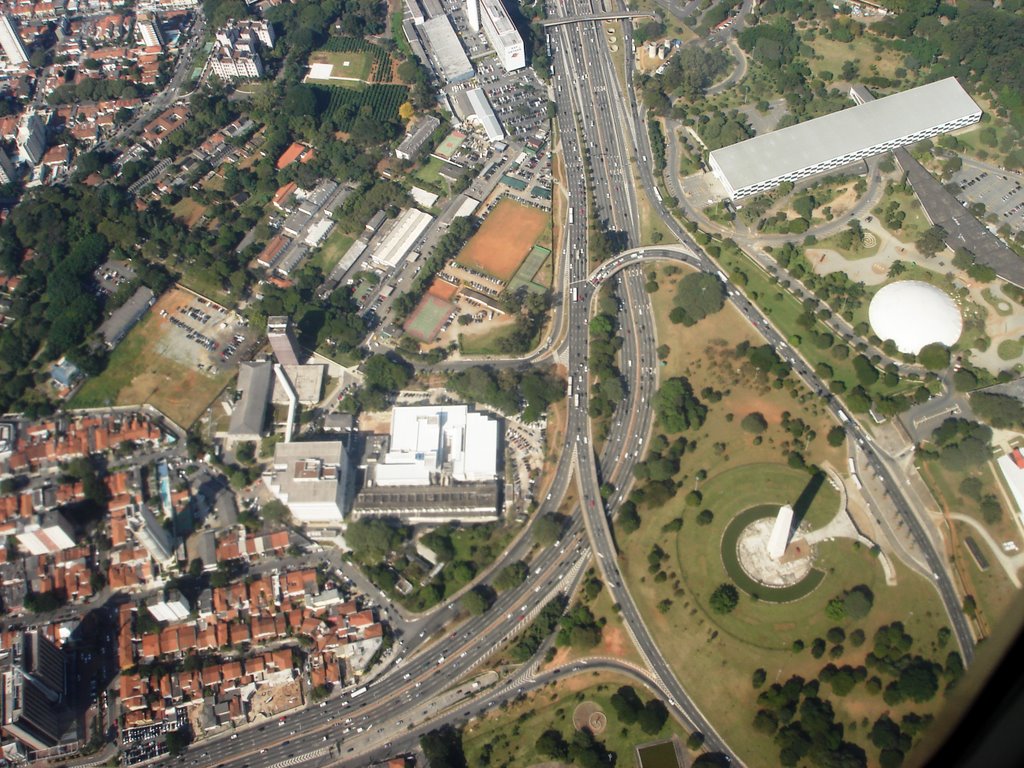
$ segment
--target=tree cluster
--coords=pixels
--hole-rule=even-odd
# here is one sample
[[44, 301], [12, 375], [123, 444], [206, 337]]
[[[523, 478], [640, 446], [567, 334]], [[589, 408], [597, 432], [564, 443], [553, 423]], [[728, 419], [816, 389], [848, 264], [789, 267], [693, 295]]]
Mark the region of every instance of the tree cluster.
[[670, 314], [670, 320], [674, 323], [680, 323], [686, 326], [691, 326], [708, 316], [716, 313], [724, 306], [725, 296], [725, 288], [721, 281], [714, 275], [704, 272], [689, 273], [679, 281]]
[[658, 390], [653, 399], [653, 404], [658, 424], [669, 433], [673, 433], [699, 428], [704, 422], [707, 412], [707, 407], [697, 399], [689, 382], [685, 377], [674, 377], [667, 380]]
[[531, 422], [540, 418], [551, 404], [562, 399], [565, 394], [564, 382], [556, 377], [551, 369], [533, 369], [522, 371], [507, 368], [497, 369], [486, 366], [475, 366], [471, 368], [451, 373], [448, 379], [448, 388], [470, 401], [491, 405], [506, 415], [521, 414], [524, 421]]

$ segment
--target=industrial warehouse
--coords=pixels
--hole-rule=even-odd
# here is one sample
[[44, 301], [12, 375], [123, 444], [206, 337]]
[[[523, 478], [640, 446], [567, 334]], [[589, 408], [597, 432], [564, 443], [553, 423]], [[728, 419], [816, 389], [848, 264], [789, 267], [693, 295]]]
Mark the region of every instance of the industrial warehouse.
[[854, 107], [712, 151], [709, 157], [711, 170], [724, 187], [729, 197], [736, 199], [767, 191], [784, 182], [795, 182], [875, 155], [980, 122], [982, 111], [954, 78], [950, 77], [903, 92], [872, 101], [859, 100], [856, 88], [850, 95], [859, 103]]

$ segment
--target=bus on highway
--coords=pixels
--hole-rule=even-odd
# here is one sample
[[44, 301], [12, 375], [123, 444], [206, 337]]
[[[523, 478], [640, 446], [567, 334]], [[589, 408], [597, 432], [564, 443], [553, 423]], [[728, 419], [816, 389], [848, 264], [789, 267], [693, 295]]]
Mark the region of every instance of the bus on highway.
[[570, 206], [569, 212], [569, 216], [568, 221], [569, 225], [572, 225], [574, 220], [574, 209]]
[[574, 286], [571, 290], [571, 297], [573, 302], [578, 301], [579, 299], [578, 293], [578, 289]]
[[659, 203], [662, 203], [662, 197], [659, 190], [656, 187], [653, 191], [656, 198]]
[[361, 695], [366, 693], [368, 689], [368, 686], [363, 686], [354, 691], [350, 694], [350, 698], [355, 698]]
[[568, 378], [567, 398], [573, 398], [573, 376], [570, 375]]

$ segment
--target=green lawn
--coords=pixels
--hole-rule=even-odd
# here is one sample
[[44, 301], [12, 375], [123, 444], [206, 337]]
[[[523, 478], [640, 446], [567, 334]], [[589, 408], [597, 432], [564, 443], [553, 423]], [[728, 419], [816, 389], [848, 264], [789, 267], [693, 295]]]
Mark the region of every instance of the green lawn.
[[[831, 380], [843, 382], [847, 392], [859, 384], [852, 362], [857, 353], [851, 349], [846, 359], [838, 356], [837, 349], [847, 349], [840, 339], [831, 349], [824, 350], [812, 345], [805, 337], [810, 337], [797, 321], [805, 313], [802, 304], [790, 293], [777, 284], [743, 253], [737, 250], [723, 248], [719, 262], [732, 279], [742, 286], [748, 297], [757, 304], [779, 330], [801, 353], [814, 367], [824, 363], [834, 371]], [[887, 387], [881, 377], [876, 383], [866, 388], [870, 393], [888, 395], [905, 391], [913, 382], [901, 382], [895, 387]], [[818, 320], [815, 324], [815, 330], [820, 333], [831, 332]]]
[[319, 79], [309, 78], [308, 82], [325, 85], [359, 89], [363, 88], [370, 74], [373, 58], [367, 51], [349, 51], [343, 52], [320, 50], [312, 53], [310, 57], [310, 64], [319, 63], [325, 63], [333, 65], [330, 79]]
[[[723, 616], [709, 610], [708, 595], [727, 578], [722, 556], [721, 534], [734, 513], [759, 504], [793, 503], [807, 485], [810, 475], [787, 467], [783, 452], [795, 439], [781, 428], [781, 413], [801, 418], [817, 435], [800, 449], [808, 462], [828, 462], [845, 476], [845, 449], [828, 446], [823, 437], [834, 422], [817, 399], [797, 383], [775, 390], [732, 352], [740, 341], [757, 341], [753, 328], [731, 307], [689, 328], [672, 324], [666, 319], [681, 272], [669, 277], [661, 266], [660, 289], [653, 294], [658, 340], [671, 348], [660, 377], [685, 375], [698, 395], [709, 387], [723, 394], [719, 403], [702, 398], [710, 409], [703, 427], [683, 434], [691, 444], [682, 458], [675, 497], [661, 507], [640, 506], [641, 527], [631, 535], [618, 531], [622, 570], [646, 623], [686, 690], [744, 762], [751, 766], [777, 766], [778, 748], [750, 725], [758, 708], [750, 677], [756, 668], [766, 669], [769, 683], [797, 674], [812, 680], [831, 659], [814, 659], [807, 649], [796, 655], [791, 649], [795, 638], [809, 645], [835, 624], [823, 614], [828, 601], [843, 590], [863, 583], [875, 593], [874, 608], [865, 620], [840, 624], [847, 633], [859, 625], [870, 640], [861, 648], [845, 647], [835, 664], [862, 664], [876, 627], [897, 619], [903, 621], [919, 652], [928, 656], [938, 628], [946, 623], [940, 602], [931, 584], [896, 563], [898, 586], [886, 587], [883, 570], [869, 550], [846, 539], [819, 544], [815, 566], [826, 572], [823, 583], [808, 596], [783, 605], [757, 601], [742, 592], [737, 610]], [[850, 729], [848, 724], [876, 718], [890, 708], [860, 685], [841, 699], [822, 686], [837, 711], [837, 720], [847, 726], [846, 738], [859, 742], [875, 760], [878, 750], [867, 743], [862, 728]], [[806, 519], [813, 526], [824, 524], [838, 509], [838, 495], [826, 482], [812, 499]], [[754, 410], [765, 416], [769, 427], [758, 439], [738, 428], [739, 420]], [[893, 707], [894, 718], [912, 709], [920, 713], [935, 711], [939, 702]], [[655, 544], [665, 552], [659, 573], [652, 574], [648, 558]], [[712, 524], [699, 527], [695, 517], [702, 508], [713, 511]], [[686, 507], [686, 494], [695, 488], [703, 494], [698, 506]], [[680, 517], [684, 521], [678, 533], [663, 527]]]
[[515, 325], [510, 323], [501, 326], [488, 333], [475, 335], [459, 334], [459, 344], [461, 353], [465, 355], [478, 355], [485, 356], [502, 354], [501, 342], [515, 333]]
[[634, 765], [633, 751], [636, 745], [677, 735], [684, 743], [689, 733], [671, 718], [657, 734], [645, 734], [637, 724], [626, 725], [619, 721], [610, 703], [611, 696], [622, 686], [631, 685], [644, 702], [654, 696], [642, 686], [622, 676], [594, 672], [581, 674], [548, 686], [508, 706], [491, 712], [481, 720], [472, 720], [463, 733], [463, 745], [468, 765], [478, 768], [489, 765], [501, 765], [510, 768], [526, 768], [543, 762], [547, 759], [536, 751], [535, 745], [540, 735], [550, 729], [558, 730], [567, 741], [573, 733], [572, 716], [577, 706], [583, 701], [596, 703], [607, 716], [607, 727], [598, 739], [617, 755], [616, 765], [625, 767]]
[[324, 275], [328, 275], [353, 243], [355, 238], [345, 233], [337, 226], [320, 248], [317, 254], [315, 263], [320, 267]]
[[440, 173], [444, 166], [443, 161], [435, 157], [430, 156], [427, 160], [413, 175], [416, 179], [439, 188], [444, 188], [445, 180], [441, 178]]

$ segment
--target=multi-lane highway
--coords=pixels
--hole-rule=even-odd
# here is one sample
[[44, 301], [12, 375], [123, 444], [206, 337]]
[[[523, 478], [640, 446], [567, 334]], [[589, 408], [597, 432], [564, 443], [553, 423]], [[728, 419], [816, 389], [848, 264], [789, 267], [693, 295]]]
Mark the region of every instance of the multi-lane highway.
[[[550, 33], [554, 64], [553, 95], [559, 114], [560, 146], [566, 169], [565, 184], [558, 188], [572, 212], [563, 228], [563, 287], [554, 357], [565, 365], [580, 403], [570, 397], [564, 449], [541, 512], [558, 509], [575, 474], [582, 513], [575, 512], [558, 545], [534, 552], [527, 582], [502, 594], [485, 615], [464, 619], [447, 606], [417, 624], [417, 634], [399, 638], [387, 672], [360, 692], [361, 687], [287, 717], [281, 726], [275, 721], [196, 745], [183, 759], [184, 765], [282, 768], [292, 765], [363, 765], [411, 745], [419, 734], [442, 723], [463, 720], [548, 679], [534, 674], [531, 663], [514, 677], [466, 698], [465, 704], [438, 710], [433, 703], [460, 678], [481, 672], [483, 661], [525, 627], [538, 609], [557, 593], [571, 594], [592, 554], [651, 673], [649, 684], [661, 690], [670, 708], [706, 737], [708, 746], [737, 760], [683, 689], [652, 638], [619, 573], [609, 519], [629, 488], [634, 463], [642, 457], [652, 422], [651, 401], [656, 384], [656, 340], [641, 264], [648, 259], [674, 259], [711, 273], [719, 269], [689, 238], [656, 196], [646, 129], [632, 90], [624, 94], [614, 70], [602, 26], [594, 21], [557, 27]], [[599, 284], [611, 279], [622, 302], [619, 318], [625, 341], [621, 356], [627, 395], [614, 417], [600, 456], [595, 456], [587, 401], [589, 388], [589, 320]], [[635, 245], [640, 234], [635, 173], [655, 210], [683, 245], [630, 250], [592, 270], [588, 262], [587, 222], [589, 208]], [[946, 572], [889, 471], [855, 421], [842, 421], [886, 486], [895, 508], [918, 535], [968, 662], [971, 657], [971, 635]], [[803, 360], [735, 286], [728, 285], [728, 297], [811, 388], [826, 397], [838, 418], [841, 408]], [[580, 0], [552, 0], [551, 15], [587, 15], [604, 9]], [[503, 555], [503, 562], [525, 558], [533, 544], [527, 536]], [[601, 498], [599, 485], [608, 480], [616, 491], [607, 501]], [[622, 50], [631, 47], [630, 23], [623, 22]], [[626, 82], [632, 81], [631, 56], [626, 56]]]

